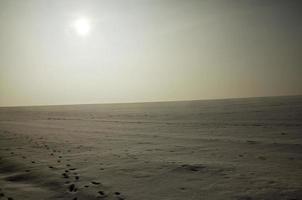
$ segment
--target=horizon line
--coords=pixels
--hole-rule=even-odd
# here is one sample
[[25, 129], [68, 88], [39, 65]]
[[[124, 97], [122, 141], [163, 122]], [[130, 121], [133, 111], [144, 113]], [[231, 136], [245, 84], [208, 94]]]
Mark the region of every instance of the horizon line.
[[302, 94], [290, 94], [286, 95], [278, 95], [258, 96], [253, 96], [239, 97], [235, 97], [215, 98], [195, 99], [191, 99], [171, 100], [165, 100], [145, 101], [139, 101], [119, 102], [110, 102], [96, 103], [98, 102], [92, 103], [81, 103], [61, 104], [50, 104], [22, 105], [2, 106], [0, 106], [0, 108], [9, 108], [28, 107], [42, 107], [61, 106], [71, 106], [90, 105], [102, 105], [121, 104], [134, 104], [153, 103], [160, 103], [179, 102], [183, 102], [198, 101], [225, 100], [240, 99], [259, 98], [281, 97], [289, 97], [302, 96]]

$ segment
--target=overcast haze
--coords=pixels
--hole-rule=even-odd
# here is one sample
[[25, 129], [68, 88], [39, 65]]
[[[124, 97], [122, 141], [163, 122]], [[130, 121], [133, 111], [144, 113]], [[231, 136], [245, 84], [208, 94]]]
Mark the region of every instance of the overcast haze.
[[[95, 103], [127, 102], [179, 100], [286, 95], [302, 94], [302, 30], [301, 1], [245, 1], [241, 0], [207, 1], [138, 0], [134, 1], [73, 1], [53, 0], [49, 1], [37, 0], [20, 1], [10, 0], [0, 0], [0, 106]], [[89, 23], [89, 29], [84, 35], [76, 31], [73, 25], [79, 19], [86, 19]]]

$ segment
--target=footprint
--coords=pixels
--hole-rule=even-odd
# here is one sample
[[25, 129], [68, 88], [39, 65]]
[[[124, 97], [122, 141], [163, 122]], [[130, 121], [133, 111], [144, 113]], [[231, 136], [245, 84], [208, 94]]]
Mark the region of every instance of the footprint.
[[205, 166], [201, 165], [189, 165], [185, 164], [181, 166], [183, 169], [189, 170], [195, 172], [201, 171], [202, 169], [207, 168]]
[[99, 198], [104, 198], [108, 196], [102, 191], [98, 191], [99, 196], [96, 197]]
[[72, 192], [76, 189], [74, 184], [70, 184], [72, 185], [69, 185], [69, 191]]
[[252, 140], [247, 140], [246, 142], [249, 144], [257, 144], [259, 142]]
[[64, 173], [63, 172], [62, 176], [67, 179], [69, 178], [68, 174]]
[[120, 197], [121, 193], [120, 192], [116, 192], [113, 194], [115, 194], [117, 199], [120, 200], [125, 200], [125, 198], [121, 196]]
[[262, 156], [258, 156], [258, 159], [262, 160], [266, 160], [266, 157]]
[[95, 185], [99, 185], [101, 183], [94, 181], [90, 182]]

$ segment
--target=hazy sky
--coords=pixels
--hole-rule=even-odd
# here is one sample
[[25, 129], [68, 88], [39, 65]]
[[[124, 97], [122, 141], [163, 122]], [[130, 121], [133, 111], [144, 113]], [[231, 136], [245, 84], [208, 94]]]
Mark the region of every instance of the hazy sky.
[[[274, 0], [204, 0], [120, 0], [96, 1], [86, 0], [81, 1], [47, 0], [0, 0], [0, 106], [24, 105], [63, 104], [178, 100], [258, 96], [302, 94], [302, 1], [286, 0], [282, 1]], [[76, 24], [82, 20], [86, 21], [77, 29]]]

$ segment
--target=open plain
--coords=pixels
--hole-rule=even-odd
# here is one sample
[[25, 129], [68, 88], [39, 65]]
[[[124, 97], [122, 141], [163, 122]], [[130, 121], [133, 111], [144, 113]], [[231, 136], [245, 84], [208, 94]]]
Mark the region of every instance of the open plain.
[[54, 199], [87, 200], [97, 199], [120, 200], [203, 200], [211, 199], [228, 200], [252, 200], [256, 199], [281, 200], [302, 199], [302, 96], [292, 96], [290, 97], [277, 97], [213, 100], [172, 102], [57, 106], [25, 107], [14, 107], [0, 108], [0, 199], [17, 200], [47, 200]]

